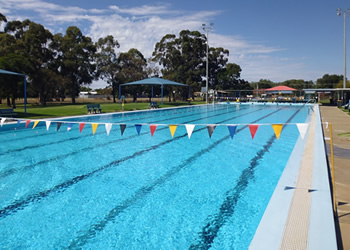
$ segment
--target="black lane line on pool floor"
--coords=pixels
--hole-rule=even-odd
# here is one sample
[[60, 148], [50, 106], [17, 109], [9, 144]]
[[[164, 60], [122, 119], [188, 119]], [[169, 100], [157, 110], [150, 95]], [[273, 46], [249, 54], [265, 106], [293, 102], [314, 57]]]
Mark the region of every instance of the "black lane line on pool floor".
[[[216, 214], [207, 216], [207, 225], [203, 227], [202, 232], [198, 233], [199, 237], [193, 245], [192, 243], [189, 249], [209, 249], [217, 236], [220, 229], [226, 222], [235, 212], [235, 207], [240, 198], [242, 194], [249, 185], [249, 181], [254, 178], [254, 172], [255, 168], [259, 165], [259, 161], [264, 157], [264, 154], [268, 152], [272, 145], [276, 140], [276, 136], [272, 135], [268, 141], [250, 162], [250, 166], [242, 171], [235, 186], [230, 190], [226, 192], [226, 197]], [[287, 126], [301, 110], [300, 107], [287, 121]]]
[[[146, 196], [158, 186], [162, 185], [166, 182], [172, 177], [191, 164], [191, 163], [204, 154], [209, 152], [216, 147], [226, 140], [230, 138], [230, 134], [221, 139], [216, 141], [206, 148], [196, 153], [187, 159], [181, 164], [173, 168], [168, 171], [163, 175], [151, 183], [150, 185], [139, 188], [131, 197], [120, 204], [111, 210], [103, 219], [96, 223], [90, 226], [89, 230], [85, 233], [77, 238], [73, 239], [68, 247], [70, 249], [79, 249], [87, 243], [87, 241], [95, 237], [98, 231], [102, 231], [109, 222], [115, 219], [118, 215], [141, 199], [142, 199]], [[281, 108], [260, 118], [250, 123], [255, 123], [283, 109]], [[237, 129], [236, 133], [240, 132], [244, 129], [248, 127], [248, 125], [246, 125], [241, 128]], [[182, 136], [183, 138], [186, 134]]]
[[[57, 141], [52, 142], [52, 141], [35, 145], [28, 146], [22, 147], [24, 148], [13, 149], [0, 153], [0, 156], [3, 155], [11, 153], [15, 153], [26, 150], [31, 149], [47, 146], [54, 144], [64, 143], [70, 141], [80, 139], [83, 137], [81, 135], [79, 136], [67, 138]], [[174, 119], [184, 118], [190, 116], [199, 115], [203, 113], [211, 113], [216, 111], [218, 110], [214, 110], [209, 112], [205, 111], [194, 114], [187, 115], [183, 116], [164, 119], [152, 122], [152, 123], [156, 123]], [[101, 134], [106, 134], [106, 132], [98, 132], [94, 134], [84, 135], [86, 137], [90, 137], [95, 136]], [[48, 133], [43, 134], [31, 136], [32, 137], [42, 136], [46, 136], [50, 134], [55, 134], [58, 132], [56, 131]], [[217, 116], [227, 114], [227, 112], [223, 112], [225, 113], [222, 113], [207, 117], [208, 118]], [[132, 126], [127, 126], [128, 130]], [[191, 122], [196, 121], [194, 120], [192, 121], [188, 121]], [[26, 128], [29, 129], [31, 128]]]
[[[112, 162], [95, 170], [83, 175], [77, 176], [53, 187], [44, 191], [30, 195], [23, 199], [14, 201], [13, 203], [5, 207], [0, 210], [0, 219], [12, 214], [22, 209], [32, 202], [39, 201], [52, 193], [57, 192], [57, 193], [62, 192], [73, 185], [77, 184], [77, 183], [90, 177], [97, 173], [115, 166], [119, 165], [120, 163], [144, 154], [160, 147], [164, 145], [172, 142], [187, 136], [187, 132], [184, 135], [178, 136], [153, 146], [147, 149], [136, 152], [133, 154]], [[220, 122], [221, 123], [237, 118], [239, 116], [235, 116]], [[201, 128], [192, 132], [195, 133], [207, 128], [205, 127]], [[257, 110], [243, 114], [245, 115], [256, 112]], [[278, 110], [271, 113], [272, 114], [282, 109], [282, 108]], [[239, 117], [244, 115], [240, 114]]]
[[[150, 132], [143, 132], [139, 135], [127, 136], [119, 138], [119, 139], [104, 143], [96, 144], [92, 146], [83, 148], [81, 148], [78, 150], [65, 154], [44, 160], [30, 164], [30, 165], [7, 169], [4, 171], [0, 172], [0, 178], [3, 178], [20, 171], [28, 170], [38, 166], [39, 165], [60, 159], [65, 158], [70, 156], [81, 152], [85, 152], [89, 150], [94, 150], [99, 147], [103, 147], [109, 144], [116, 143], [124, 140], [128, 140], [134, 138], [144, 135], [150, 134]], [[227, 112], [225, 113], [217, 114], [210, 116], [206, 116], [205, 118], [201, 118], [185, 122], [189, 123], [204, 119], [218, 116], [227, 114]], [[258, 109], [244, 114], [240, 114], [240, 115], [232, 118], [232, 119], [252, 113], [253, 113], [262, 109]], [[167, 129], [169, 128], [165, 127], [163, 128], [159, 128], [158, 131]], [[82, 138], [80, 137], [75, 137], [74, 140], [77, 139]], [[162, 121], [169, 120], [167, 119], [163, 120], [160, 121]], [[63, 141], [65, 142], [69, 140], [70, 139]]]

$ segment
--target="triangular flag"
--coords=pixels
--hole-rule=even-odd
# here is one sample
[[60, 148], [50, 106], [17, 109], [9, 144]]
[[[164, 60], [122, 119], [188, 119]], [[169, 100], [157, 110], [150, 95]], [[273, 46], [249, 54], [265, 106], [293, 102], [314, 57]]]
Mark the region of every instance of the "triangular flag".
[[250, 124], [248, 125], [251, 133], [252, 138], [253, 140], [256, 133], [259, 126], [259, 125]]
[[62, 122], [57, 122], [57, 130], [58, 132], [62, 124]]
[[72, 129], [73, 125], [73, 123], [68, 123], [67, 130], [68, 131], [70, 131]]
[[157, 127], [157, 125], [150, 125], [151, 136], [153, 136], [155, 131]]
[[122, 136], [126, 128], [126, 124], [120, 124], [121, 134]]
[[186, 130], [187, 130], [188, 138], [190, 139], [192, 134], [195, 127], [195, 125], [193, 124], [185, 124]]
[[272, 124], [272, 127], [275, 133], [277, 139], [279, 139], [283, 126], [283, 124]]
[[48, 131], [51, 124], [51, 121], [46, 121], [46, 125], [47, 131]]
[[169, 127], [172, 137], [174, 137], [175, 132], [177, 128], [177, 125], [169, 125]]
[[138, 135], [140, 135], [140, 133], [142, 125], [140, 124], [135, 124], [135, 125]]
[[216, 125], [207, 125], [208, 132], [209, 134], [210, 139], [216, 127]]
[[21, 120], [17, 120], [17, 128], [20, 124]]
[[238, 125], [228, 125], [227, 127], [229, 131], [231, 138], [232, 140], [235, 133], [237, 126]]
[[79, 129], [80, 133], [81, 133], [85, 125], [85, 123], [79, 123]]
[[7, 118], [2, 118], [1, 121], [1, 127], [2, 127], [6, 119]]
[[105, 126], [108, 137], [110, 132], [111, 131], [112, 125], [111, 123], [106, 123]]
[[309, 124], [305, 123], [299, 123], [297, 124], [296, 124], [300, 134], [301, 138], [304, 139], [304, 137], [308, 128]]
[[93, 136], [94, 135], [98, 126], [98, 123], [94, 123], [90, 124], [92, 125]]
[[39, 122], [37, 119], [35, 122], [34, 120], [34, 124], [32, 128], [33, 129], [36, 127]]
[[25, 128], [27, 128], [29, 124], [31, 121], [32, 120], [27, 120], [26, 123]]

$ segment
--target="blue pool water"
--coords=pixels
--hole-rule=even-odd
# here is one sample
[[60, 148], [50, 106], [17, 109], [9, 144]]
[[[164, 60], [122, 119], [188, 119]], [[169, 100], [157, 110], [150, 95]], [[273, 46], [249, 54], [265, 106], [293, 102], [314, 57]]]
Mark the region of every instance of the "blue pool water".
[[[263, 124], [276, 123], [303, 123], [307, 121], [309, 112], [306, 106], [242, 105], [210, 105], [173, 109], [80, 117], [64, 120], [74, 122], [86, 122], [84, 129], [79, 134], [79, 125], [75, 123], [69, 132], [64, 122], [58, 132], [54, 120], [48, 132], [43, 121], [33, 130], [33, 124], [5, 125], [0, 129], [0, 238], [0, 248], [21, 249], [27, 248], [36, 249], [70, 248], [97, 249], [187, 249], [207, 248], [222, 249], [247, 249], [256, 229], [299, 135], [295, 124], [285, 125], [279, 140], [275, 137], [272, 127]], [[184, 125], [179, 125], [172, 139], [168, 124], [197, 124], [189, 140]], [[225, 124], [240, 124], [232, 140]], [[247, 124], [261, 124], [253, 141]], [[219, 124], [209, 139], [207, 124]], [[159, 124], [152, 138], [148, 124]], [[106, 134], [104, 123], [113, 123], [110, 135]], [[91, 122], [99, 124], [95, 136], [92, 132]], [[121, 137], [120, 123], [128, 125]], [[136, 131], [135, 124], [142, 124], [140, 135]]]

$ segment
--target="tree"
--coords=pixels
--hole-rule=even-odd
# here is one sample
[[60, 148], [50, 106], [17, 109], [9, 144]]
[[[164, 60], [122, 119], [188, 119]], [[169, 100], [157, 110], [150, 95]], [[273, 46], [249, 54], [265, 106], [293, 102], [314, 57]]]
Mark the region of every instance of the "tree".
[[[228, 61], [229, 51], [220, 47], [221, 48], [211, 48], [208, 50], [209, 54], [209, 66], [208, 64], [209, 71], [208, 73], [209, 77], [208, 82], [210, 87], [216, 89], [224, 89], [228, 87], [224, 85], [229, 85], [233, 82], [229, 83], [231, 79], [227, 79], [226, 78], [227, 82], [223, 81], [224, 77], [232, 78], [230, 77], [239, 78], [241, 70], [239, 65], [235, 64], [226, 65]], [[228, 68], [225, 67], [228, 66]]]
[[205, 36], [197, 31], [182, 30], [178, 38], [174, 35], [170, 34], [165, 35], [156, 45], [152, 56], [152, 60], [158, 62], [162, 67], [161, 71], [164, 78], [178, 82], [190, 85], [193, 91], [199, 90], [202, 83], [202, 78], [205, 71], [205, 65], [204, 61], [205, 55]]
[[96, 77], [96, 65], [93, 63], [96, 50], [96, 48], [90, 37], [84, 36], [80, 30], [75, 25], [67, 28], [65, 35], [57, 34], [54, 37], [54, 41], [52, 44], [52, 48], [56, 50], [56, 59], [58, 63], [59, 73], [66, 79], [65, 88], [67, 92], [72, 98], [72, 103], [75, 104], [75, 98], [78, 96], [81, 86], [85, 84], [90, 84]]
[[253, 89], [257, 89], [257, 88], [261, 89], [265, 89], [270, 88], [276, 85], [276, 84], [271, 81], [272, 80], [265, 79], [261, 79], [257, 82], [253, 82], [249, 85], [251, 85]]
[[301, 79], [290, 79], [292, 80], [287, 80], [283, 82], [282, 81], [282, 85], [288, 86], [289, 87], [294, 88], [300, 91], [303, 89], [308, 88], [312, 88], [314, 84], [313, 83], [312, 81], [305, 81]]
[[[118, 83], [125, 83], [140, 80], [147, 78], [147, 73], [146, 69], [147, 65], [147, 62], [141, 52], [136, 49], [132, 48], [128, 52], [124, 53], [120, 53], [117, 61], [120, 69], [115, 76]], [[134, 101], [136, 101], [137, 90], [134, 87], [130, 87], [133, 93], [134, 97]], [[138, 90], [142, 89], [138, 84]]]
[[245, 82], [239, 80], [241, 69], [242, 68], [238, 65], [233, 63], [229, 63], [223, 68], [221, 68], [218, 74], [217, 79], [218, 79], [217, 88], [220, 89], [227, 90], [231, 90], [235, 89], [236, 90], [241, 89], [241, 85], [243, 84], [244, 86]]
[[115, 97], [120, 83], [116, 77], [116, 75], [120, 69], [117, 60], [117, 55], [114, 48], [119, 48], [120, 46], [117, 40], [114, 40], [113, 36], [110, 35], [104, 38], [100, 38], [96, 44], [97, 51], [96, 56], [96, 63], [98, 75], [103, 79], [107, 81], [108, 85], [112, 87], [113, 102], [115, 103], [116, 99]]
[[339, 82], [343, 80], [343, 76], [342, 75], [338, 75], [334, 74], [332, 75], [326, 74], [321, 78], [317, 79], [316, 84], [317, 88], [335, 88]]

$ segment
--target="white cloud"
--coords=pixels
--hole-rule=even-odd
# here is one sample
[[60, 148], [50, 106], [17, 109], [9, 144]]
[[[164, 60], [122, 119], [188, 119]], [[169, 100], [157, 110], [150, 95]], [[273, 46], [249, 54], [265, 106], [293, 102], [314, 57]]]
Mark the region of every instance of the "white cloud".
[[[28, 18], [43, 25], [54, 33], [63, 32], [68, 26], [75, 25], [95, 41], [110, 34], [121, 44], [120, 51], [124, 52], [136, 47], [146, 58], [151, 56], [155, 45], [165, 34], [174, 34], [178, 35], [180, 31], [185, 29], [202, 31], [202, 23], [208, 23], [220, 17], [220, 11], [198, 11], [174, 10], [170, 4], [145, 5], [131, 8], [125, 8], [115, 5], [98, 9], [88, 9], [81, 7], [60, 5], [46, 2], [42, 0], [0, 0], [0, 12], [9, 17], [15, 17], [21, 20]], [[249, 41], [238, 35], [233, 36], [216, 33], [214, 29], [209, 35], [209, 42], [210, 46], [227, 48], [230, 52], [229, 61], [239, 64], [242, 69], [242, 78], [252, 82], [264, 78], [274, 81], [280, 81], [292, 78], [314, 75], [305, 71], [305, 65], [302, 58], [297, 63], [294, 58], [279, 57], [277, 53], [287, 49], [263, 44], [265, 43]]]

